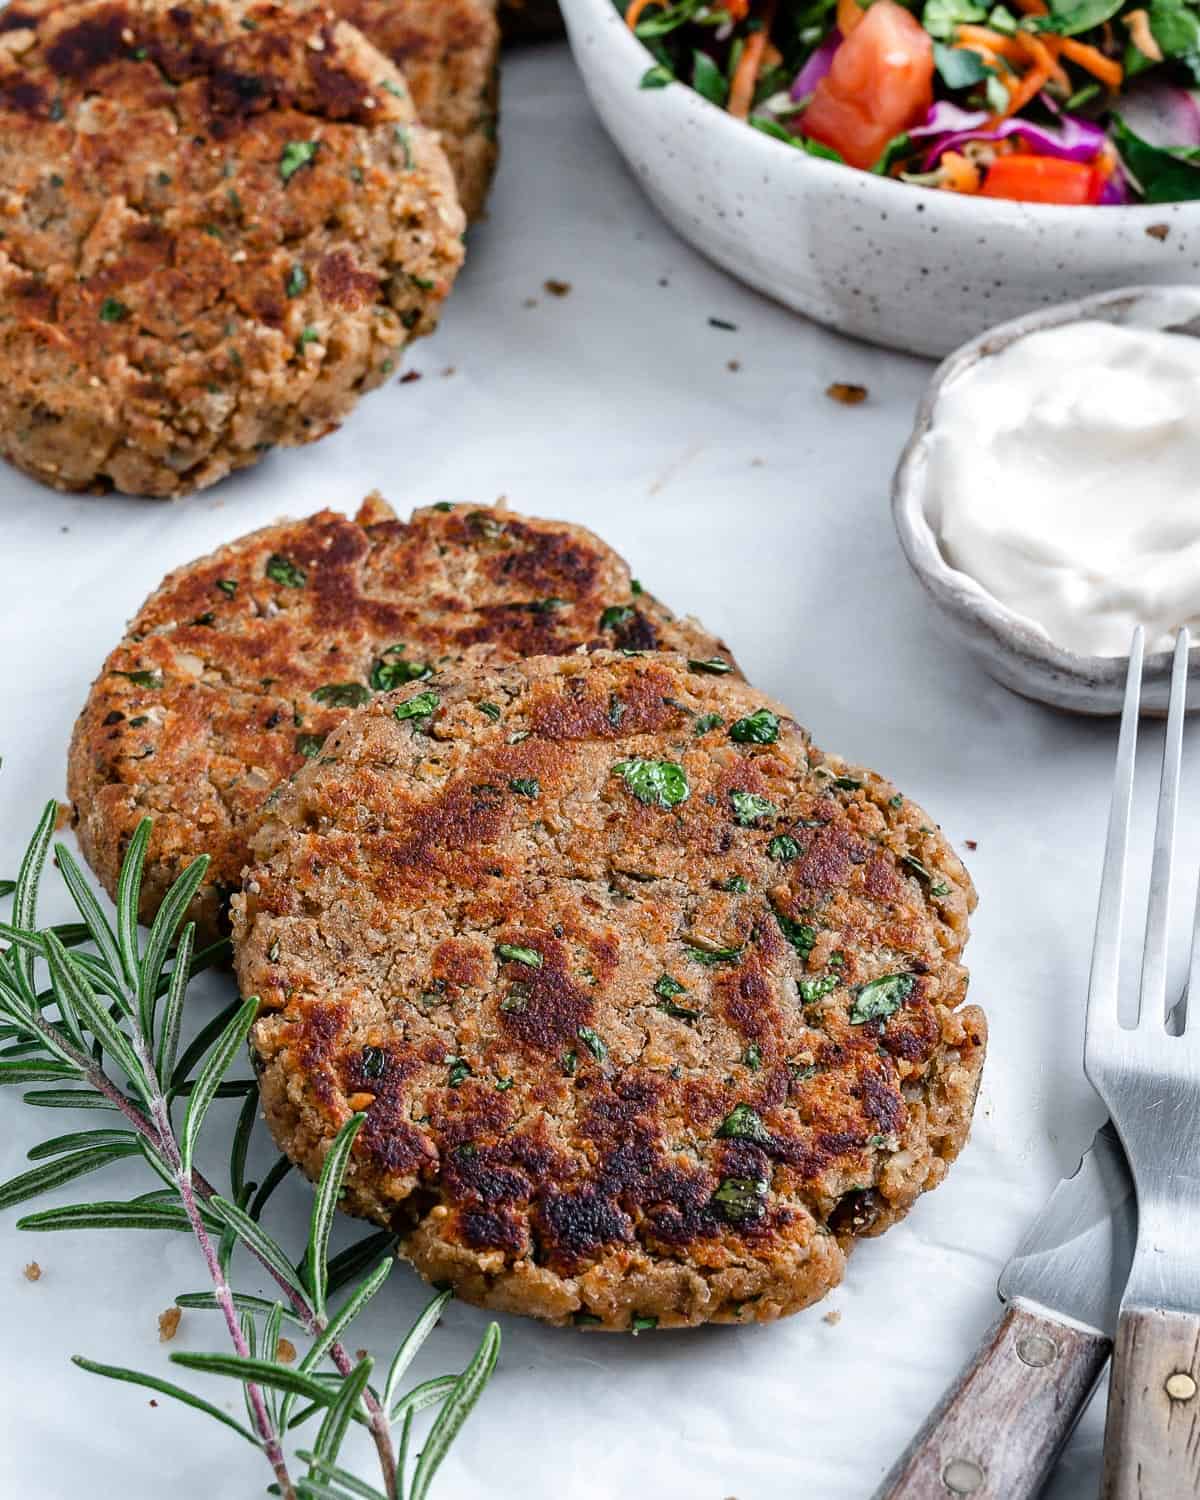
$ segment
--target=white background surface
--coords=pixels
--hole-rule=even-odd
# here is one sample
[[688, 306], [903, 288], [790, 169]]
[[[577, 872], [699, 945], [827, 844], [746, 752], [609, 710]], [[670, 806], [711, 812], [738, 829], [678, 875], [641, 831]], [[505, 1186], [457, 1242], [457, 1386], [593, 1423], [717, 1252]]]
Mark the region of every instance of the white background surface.
[[[507, 60], [505, 154], [488, 222], [472, 232], [468, 264], [436, 338], [416, 347], [408, 362], [424, 379], [372, 395], [338, 435], [178, 504], [60, 496], [6, 471], [0, 478], [0, 752], [0, 874], [11, 875], [43, 801], [63, 794], [65, 744], [90, 680], [127, 619], [166, 570], [256, 526], [328, 505], [349, 510], [376, 485], [402, 510], [440, 498], [491, 501], [503, 492], [519, 510], [588, 523], [628, 556], [646, 585], [728, 637], [752, 680], [789, 703], [820, 744], [879, 767], [928, 807], [966, 857], [982, 896], [967, 956], [993, 1035], [973, 1139], [945, 1186], [921, 1202], [904, 1225], [856, 1252], [845, 1284], [821, 1307], [774, 1326], [611, 1339], [505, 1320], [502, 1366], [435, 1487], [442, 1500], [491, 1495], [537, 1500], [653, 1495], [659, 1500], [864, 1500], [997, 1312], [993, 1283], [1031, 1216], [1085, 1144], [1099, 1115], [1079, 1065], [1083, 996], [1113, 745], [1111, 727], [1063, 717], [1010, 696], [942, 637], [893, 540], [886, 487], [929, 366], [837, 339], [745, 291], [690, 253], [651, 213], [596, 125], [562, 47]], [[190, 1239], [152, 1234], [24, 1235], [0, 1219], [0, 1495], [191, 1500], [261, 1494], [268, 1471], [251, 1449], [198, 1415], [75, 1371], [72, 1352], [167, 1373], [155, 1321], [177, 1293], [204, 1285]], [[384, 1359], [427, 1295], [413, 1273], [399, 1266], [353, 1341]], [[0, 1096], [0, 1176], [21, 1171], [27, 1146], [76, 1122]], [[485, 1324], [476, 1309], [452, 1306], [416, 1373], [459, 1369]], [[1094, 1408], [1060, 1469], [1052, 1500], [1094, 1494], [1100, 1410]], [[72, 1184], [56, 1201], [144, 1192], [150, 1184], [132, 1168]], [[298, 1253], [309, 1195], [300, 1183], [279, 1194], [273, 1226]], [[174, 1347], [221, 1348], [213, 1314], [188, 1313]], [[866, 383], [870, 401], [845, 409], [822, 394], [833, 379]], [[229, 998], [226, 978], [196, 989], [201, 1019]], [[568, 298], [545, 295], [546, 277], [572, 282]], [[243, 1289], [267, 1291], [242, 1260]], [[44, 1268], [36, 1285], [21, 1276], [31, 1258]]]

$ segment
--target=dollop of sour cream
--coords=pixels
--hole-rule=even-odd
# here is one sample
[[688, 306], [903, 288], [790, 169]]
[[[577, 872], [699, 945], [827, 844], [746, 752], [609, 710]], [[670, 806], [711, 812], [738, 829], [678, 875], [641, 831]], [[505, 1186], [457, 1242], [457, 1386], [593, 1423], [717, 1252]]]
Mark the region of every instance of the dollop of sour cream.
[[1148, 650], [1169, 649], [1178, 626], [1200, 627], [1200, 338], [1085, 320], [1033, 333], [978, 361], [942, 388], [927, 441], [926, 515], [946, 561], [1062, 647], [1079, 654], [1125, 656], [1135, 624], [1146, 626]]

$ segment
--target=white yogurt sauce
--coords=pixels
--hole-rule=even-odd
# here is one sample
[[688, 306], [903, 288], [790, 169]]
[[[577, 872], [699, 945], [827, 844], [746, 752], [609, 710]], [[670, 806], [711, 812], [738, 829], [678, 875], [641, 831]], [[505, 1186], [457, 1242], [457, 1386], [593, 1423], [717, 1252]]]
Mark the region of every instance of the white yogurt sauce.
[[947, 562], [1069, 651], [1100, 656], [1126, 655], [1134, 625], [1146, 626], [1148, 649], [1168, 649], [1180, 624], [1200, 628], [1200, 338], [1087, 321], [1036, 332], [981, 360], [942, 389], [928, 441], [926, 515]]

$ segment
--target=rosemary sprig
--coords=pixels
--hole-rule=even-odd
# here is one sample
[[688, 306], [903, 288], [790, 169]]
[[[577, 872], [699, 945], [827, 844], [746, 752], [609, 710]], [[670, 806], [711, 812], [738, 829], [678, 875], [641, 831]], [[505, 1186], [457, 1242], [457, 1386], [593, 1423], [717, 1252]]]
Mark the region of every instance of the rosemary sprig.
[[[172, 1354], [174, 1365], [233, 1379], [244, 1389], [247, 1425], [181, 1386], [144, 1372], [76, 1357], [79, 1368], [166, 1394], [217, 1420], [262, 1451], [274, 1474], [271, 1493], [295, 1500], [424, 1500], [439, 1466], [494, 1370], [500, 1342], [498, 1326], [489, 1325], [469, 1365], [459, 1376], [436, 1377], [401, 1395], [399, 1383], [451, 1294], [436, 1296], [396, 1350], [381, 1391], [371, 1383], [372, 1361], [351, 1358], [342, 1337], [383, 1284], [394, 1263], [394, 1236], [375, 1232], [331, 1260], [328, 1243], [350, 1153], [365, 1116], [348, 1119], [333, 1142], [315, 1190], [306, 1251], [297, 1263], [261, 1224], [262, 1211], [290, 1168], [281, 1157], [259, 1185], [246, 1179], [248, 1149], [259, 1106], [256, 1082], [226, 1078], [258, 1014], [258, 999], [236, 1000], [179, 1054], [186, 986], [194, 975], [225, 956], [225, 943], [194, 951], [195, 924], [182, 921], [209, 861], [196, 859], [172, 885], [143, 944], [138, 937], [138, 899], [151, 823], [143, 820], [130, 842], [119, 879], [115, 929], [69, 849], [56, 843], [54, 860], [82, 921], [39, 928], [38, 896], [58, 809], [52, 801], [39, 821], [15, 882], [0, 882], [0, 896], [12, 897], [12, 922], [0, 922], [0, 1085], [52, 1085], [24, 1093], [25, 1102], [38, 1107], [115, 1111], [119, 1123], [55, 1136], [28, 1151], [33, 1167], [0, 1186], [0, 1209], [13, 1207], [120, 1160], [140, 1155], [161, 1185], [131, 1200], [78, 1203], [26, 1215], [17, 1224], [26, 1229], [139, 1228], [190, 1232], [199, 1249], [212, 1289], [180, 1295], [178, 1306], [221, 1312], [232, 1343], [233, 1354]], [[229, 1195], [219, 1192], [195, 1166], [212, 1104], [226, 1096], [243, 1099], [229, 1152]], [[377, 1489], [338, 1464], [341, 1447], [353, 1422], [367, 1426], [374, 1440], [383, 1488]], [[280, 1289], [275, 1302], [234, 1290], [229, 1281], [230, 1258], [241, 1243]], [[295, 1367], [278, 1359], [279, 1329], [285, 1318], [313, 1340]], [[415, 1414], [435, 1405], [439, 1410], [408, 1476], [411, 1431]], [[311, 1445], [288, 1456], [288, 1436], [317, 1416], [321, 1419]], [[308, 1473], [292, 1477], [296, 1459]], [[349, 1287], [336, 1310], [329, 1302]]]

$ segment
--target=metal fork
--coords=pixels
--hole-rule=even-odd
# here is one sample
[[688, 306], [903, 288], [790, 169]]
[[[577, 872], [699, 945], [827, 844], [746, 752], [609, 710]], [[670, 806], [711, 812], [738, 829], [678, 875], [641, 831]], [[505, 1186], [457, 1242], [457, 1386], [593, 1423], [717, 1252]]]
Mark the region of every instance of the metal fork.
[[[1186, 706], [1189, 634], [1181, 629], [1176, 641], [1156, 824], [1137, 1022], [1124, 1028], [1119, 1017], [1119, 963], [1145, 635], [1139, 627], [1131, 647], [1089, 989], [1084, 1070], [1109, 1109], [1128, 1156], [1137, 1189], [1139, 1223], [1136, 1252], [1121, 1308], [1113, 1357], [1101, 1500], [1180, 1500], [1200, 1496], [1200, 1017], [1168, 1027], [1166, 998], [1170, 900]], [[1200, 896], [1198, 892], [1189, 981], [1189, 995], [1200, 998]]]

